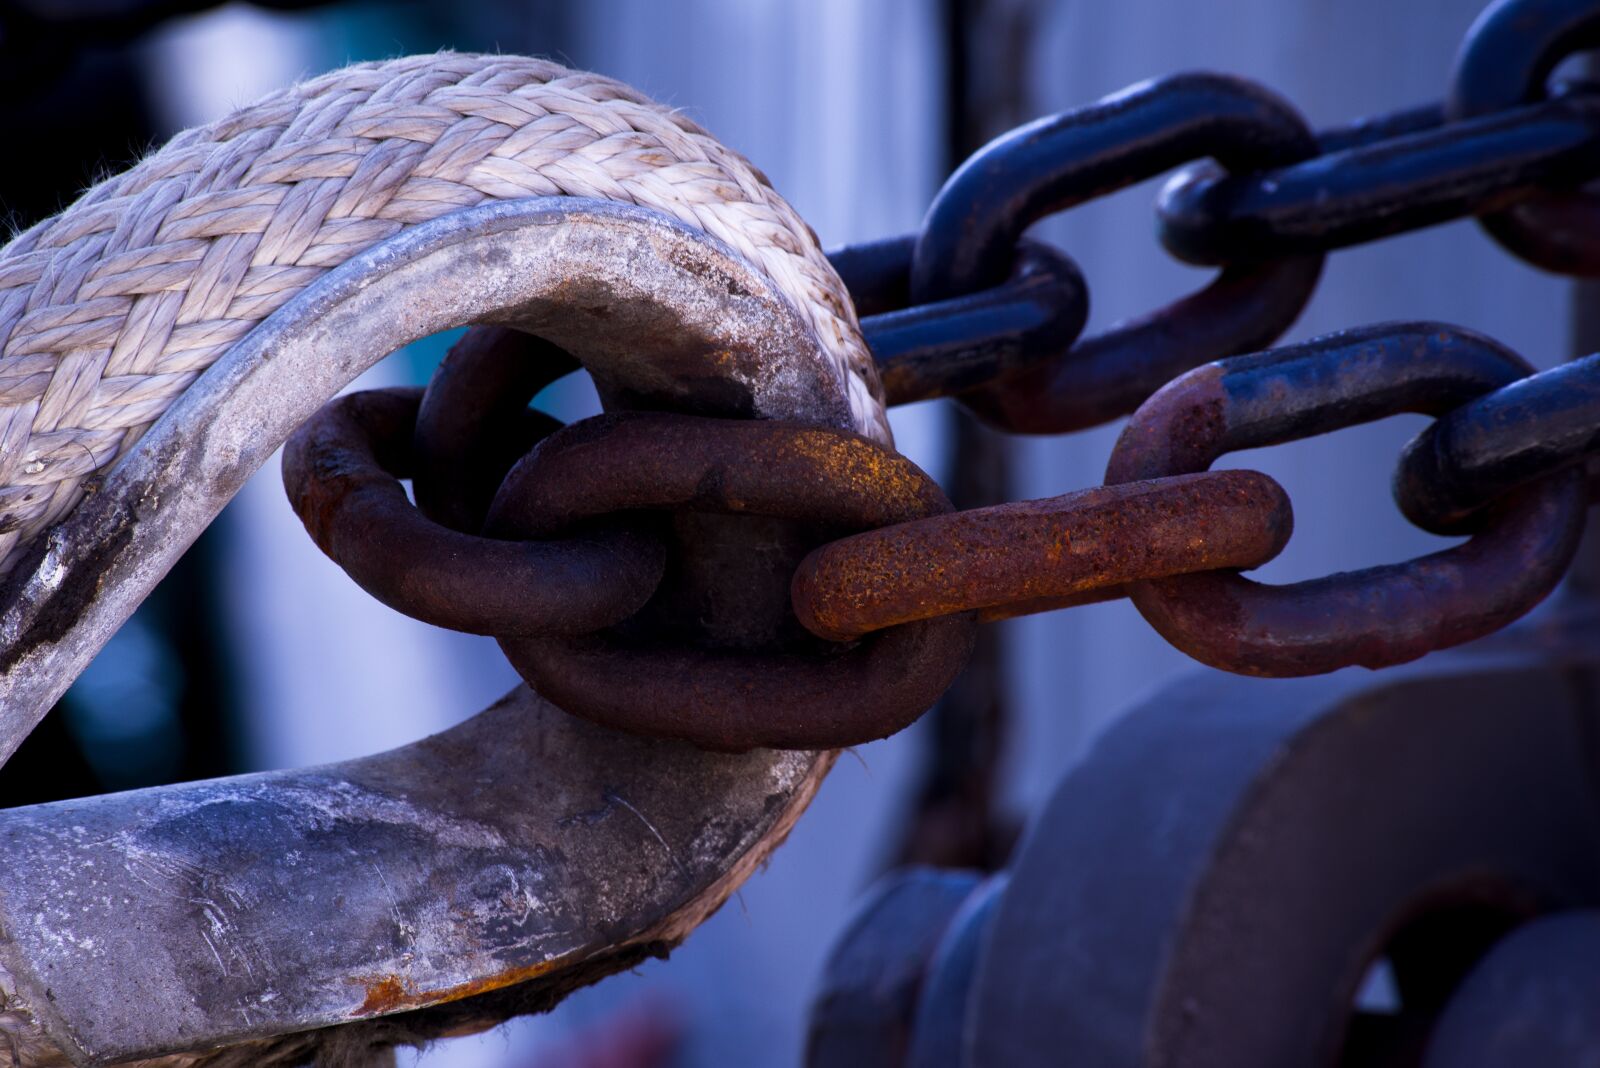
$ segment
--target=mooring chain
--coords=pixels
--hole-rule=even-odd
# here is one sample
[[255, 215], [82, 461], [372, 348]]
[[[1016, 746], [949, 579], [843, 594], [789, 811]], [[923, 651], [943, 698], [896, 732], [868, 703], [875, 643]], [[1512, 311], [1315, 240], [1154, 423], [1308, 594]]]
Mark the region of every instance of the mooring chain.
[[[949, 395], [1011, 432], [1060, 433], [1134, 413], [1111, 457], [1105, 487], [956, 513], [929, 477], [888, 447], [841, 429], [660, 413], [615, 413], [562, 428], [526, 407], [536, 391], [575, 364], [547, 342], [501, 328], [475, 329], [451, 352], [423, 396], [401, 390], [341, 399], [306, 427], [285, 459], [291, 498], [319, 544], [386, 604], [432, 623], [495, 635], [522, 675], [567, 710], [625, 729], [719, 748], [836, 747], [890, 734], [927, 709], [964, 665], [974, 623], [1127, 595], [1162, 636], [1205, 663], [1243, 674], [1286, 676], [1394, 664], [1487, 634], [1524, 614], [1557, 584], [1575, 552], [1590, 497], [1583, 467], [1600, 448], [1600, 355], [1541, 373], [1494, 341], [1443, 323], [1382, 324], [1263, 352], [1300, 314], [1330, 250], [1473, 214], [1510, 250], [1548, 269], [1600, 274], [1600, 203], [1572, 188], [1600, 174], [1600, 97], [1582, 84], [1545, 91], [1550, 70], [1574, 50], [1600, 42], [1600, 6], [1589, 0], [1503, 0], [1478, 20], [1462, 49], [1448, 100], [1315, 135], [1291, 105], [1247, 80], [1202, 72], [1162, 78], [1003, 135], [963, 164], [939, 192], [918, 233], [832, 252], [892, 403]], [[1275, 557], [1293, 528], [1288, 495], [1260, 472], [1207, 470], [1223, 453], [1316, 435], [1403, 411], [1436, 416], [1402, 455], [1393, 484], [1404, 514], [1429, 531], [1472, 535], [1465, 544], [1416, 560], [1277, 588], [1238, 575]], [[1161, 240], [1179, 256], [1222, 268], [1204, 290], [1083, 339], [1089, 288], [1070, 257], [1022, 234], [1038, 219], [1184, 165], [1158, 201]], [[773, 546], [800, 561], [764, 646], [718, 644], [714, 605], [683, 603], [676, 574], [694, 569], [695, 540], [718, 537], [709, 514], [770, 523]], [[416, 511], [397, 480], [415, 472]]]
[[1600, 275], [1600, 201], [1573, 188], [1600, 174], [1600, 95], [1585, 81], [1547, 86], [1552, 70], [1576, 52], [1600, 43], [1600, 9], [1582, 0], [1521, 0], [1492, 6], [1474, 23], [1458, 56], [1446, 99], [1319, 134], [1319, 155], [1290, 166], [1248, 175], [1226, 175], [1204, 164], [1176, 177], [1163, 192], [1157, 206], [1160, 239], [1171, 252], [1194, 263], [1212, 265], [1339, 248], [1468, 216], [1477, 216], [1486, 230], [1508, 250], [1535, 265], [1561, 273]]

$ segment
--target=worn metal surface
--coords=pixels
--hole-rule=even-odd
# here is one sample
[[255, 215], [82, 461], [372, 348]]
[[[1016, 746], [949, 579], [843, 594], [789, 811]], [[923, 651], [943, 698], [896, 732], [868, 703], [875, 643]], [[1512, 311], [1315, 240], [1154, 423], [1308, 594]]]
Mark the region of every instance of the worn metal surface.
[[622, 735], [576, 720], [523, 689], [458, 728], [391, 753], [321, 768], [256, 775], [7, 811], [0, 823], [0, 911], [8, 940], [0, 954], [58, 1041], [82, 1063], [103, 1063], [351, 1021], [452, 1000], [538, 978], [629, 942], [675, 944], [710, 907], [701, 898], [736, 870], [814, 784], [811, 754], [712, 756], [684, 746]]
[[1405, 516], [1418, 526], [1439, 533], [1459, 533], [1473, 526], [1474, 513], [1512, 489], [1580, 463], [1600, 449], [1600, 355], [1589, 355], [1512, 383], [1446, 414], [1408, 443], [1395, 474], [1395, 496]]
[[[970, 1065], [1114, 1067], [1155, 1064], [1195, 1068], [1263, 1068], [1416, 1063], [1386, 1059], [1426, 1027], [1473, 963], [1502, 933], [1534, 914], [1600, 903], [1600, 814], [1592, 768], [1597, 644], [1592, 626], [1558, 648], [1534, 628], [1500, 646], [1486, 644], [1380, 674], [1266, 681], [1207, 674], [1186, 677], [1121, 718], [1063, 782], [1024, 837], [979, 963]], [[1393, 1016], [1356, 1011], [1352, 1004], [1368, 968], [1387, 956], [1400, 996]]]
[[1358, 119], [1338, 126], [1319, 129], [1316, 134], [1319, 150], [1324, 154], [1335, 153], [1435, 128], [1445, 123], [1444, 106], [1442, 102], [1436, 101]]
[[1213, 164], [1190, 169], [1164, 188], [1157, 206], [1161, 242], [1172, 253], [1195, 264], [1218, 264], [1337, 249], [1499, 208], [1548, 188], [1574, 184], [1600, 173], [1600, 97], [1579, 93], [1557, 99], [1489, 113], [1467, 120], [1319, 155], [1305, 162], [1256, 174], [1229, 176]]
[[1052, 607], [1075, 595], [1136, 580], [1202, 570], [1254, 568], [1273, 558], [1288, 540], [1293, 518], [1286, 493], [1269, 477], [1252, 471], [1227, 471], [1092, 488], [1052, 498], [992, 506], [906, 522], [833, 541], [808, 555], [796, 573], [793, 588], [796, 615], [811, 632], [834, 641], [849, 640], [879, 629], [952, 613], [1020, 605], [1030, 608]]
[[[716, 749], [840, 747], [894, 734], [926, 710], [961, 670], [972, 647], [974, 621], [966, 615], [909, 624], [845, 648], [815, 641], [799, 628], [789, 608], [789, 582], [799, 558], [818, 543], [844, 534], [949, 511], [949, 502], [931, 479], [903, 457], [856, 434], [794, 423], [623, 413], [583, 421], [554, 434], [510, 471], [491, 509], [487, 530], [498, 537], [551, 537], [589, 519], [637, 510], [669, 512], [673, 566], [660, 594], [639, 618], [613, 632], [572, 639], [501, 637], [501, 646], [517, 671], [564, 708], [614, 727], [656, 736], [682, 738]], [[723, 551], [708, 568], [706, 555], [735, 531], [749, 540], [742, 564]], [[766, 629], [729, 631], [724, 616], [767, 619]], [[770, 517], [790, 522], [773, 529]]]
[[[1202, 662], [1234, 672], [1271, 676], [1314, 674], [1356, 664], [1376, 669], [1490, 633], [1524, 614], [1556, 585], [1576, 550], [1585, 520], [1587, 491], [1579, 472], [1560, 472], [1509, 497], [1468, 543], [1413, 560], [1282, 586], [1259, 584], [1233, 574], [1207, 573], [1133, 583], [1129, 595], [1149, 623], [1174, 645]], [[1120, 437], [1107, 468], [1108, 484], [1202, 470], [1228, 451], [1279, 443], [1406, 411], [1438, 414], [1527, 374], [1527, 363], [1497, 344], [1471, 332], [1432, 323], [1377, 325], [1201, 367], [1166, 386], [1136, 413]]]
[[[788, 830], [831, 762], [831, 755], [766, 752], [735, 758], [613, 733], [575, 720], [521, 689], [483, 716], [439, 737], [381, 756], [337, 765], [20, 809], [0, 814], [0, 973], [6, 1021], [83, 1065], [202, 1048], [253, 1036], [263, 1052], [273, 1035], [448, 1001], [503, 986], [514, 1001], [427, 1009], [431, 1033], [550, 1003], [564, 991], [677, 941], [726, 897]], [[382, 355], [418, 337], [473, 321], [500, 321], [537, 333], [584, 361], [608, 402], [851, 425], [838, 369], [764, 277], [716, 242], [647, 210], [558, 197], [477, 207], [416, 228], [336, 269], [270, 318], [204, 375], [16, 574], [0, 618], [0, 739], [7, 753], [248, 475], [331, 394]], [[397, 1028], [374, 1024], [354, 1041], [394, 1042]], [[306, 922], [320, 916], [331, 937], [307, 940]], [[728, 539], [728, 555], [749, 555], [749, 543]], [[295, 1047], [314, 1057], [316, 1041], [294, 1038]]]
[[728, 514], [783, 515], [825, 530], [862, 530], [950, 511], [950, 503], [933, 479], [902, 455], [861, 435], [839, 428], [779, 420], [721, 419], [663, 413], [619, 412], [583, 420], [558, 430], [514, 466], [503, 481], [490, 510], [486, 529], [552, 537], [586, 521], [620, 512], [695, 509]]
[[804, 1063], [809, 1068], [892, 1068], [904, 1064], [917, 1026], [918, 1003], [929, 968], [953, 919], [959, 915], [965, 901], [984, 881], [980, 873], [919, 867], [898, 872], [881, 880], [858, 907], [825, 964], [810, 1011]]
[[1253, 169], [1289, 164], [1315, 153], [1315, 140], [1299, 114], [1286, 102], [1254, 82], [1219, 74], [1193, 72], [1141, 83], [1087, 106], [1031, 122], [997, 138], [961, 165], [941, 189], [927, 215], [913, 255], [910, 294], [917, 301], [941, 299], [999, 283], [1010, 270], [1015, 244], [1030, 223], [1099, 195], [1132, 185], [1202, 156], [1212, 156], [1228, 168]]
[[1488, 952], [1453, 994], [1430, 1039], [1422, 1068], [1594, 1068], [1600, 1065], [1600, 912], [1589, 910], [1557, 914], [1531, 923], [1507, 935]]
[[315, 543], [366, 591], [391, 608], [434, 625], [478, 634], [588, 633], [620, 621], [638, 611], [654, 592], [665, 567], [665, 546], [648, 531], [609, 528], [558, 539], [504, 540], [462, 533], [428, 519], [410, 502], [400, 480], [411, 475], [413, 433], [422, 396], [420, 388], [351, 393], [327, 405], [294, 433], [284, 451], [283, 472], [289, 499]]
[[[1450, 119], [1463, 119], [1536, 101], [1546, 95], [1549, 76], [1561, 60], [1576, 52], [1600, 45], [1600, 9], [1588, 0], [1496, 0], [1477, 18], [1457, 54], [1445, 111]], [[1600, 274], [1600, 198], [1591, 192], [1555, 190], [1482, 218], [1482, 226], [1504, 247], [1533, 264], [1549, 270], [1582, 275]]]

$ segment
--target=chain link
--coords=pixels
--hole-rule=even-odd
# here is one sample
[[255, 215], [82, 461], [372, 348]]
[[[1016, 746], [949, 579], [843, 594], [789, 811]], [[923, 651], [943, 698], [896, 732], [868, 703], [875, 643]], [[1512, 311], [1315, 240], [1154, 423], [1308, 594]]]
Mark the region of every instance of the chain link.
[[[1190, 262], [1206, 265], [1333, 250], [1494, 210], [1553, 186], [1575, 183], [1600, 174], [1600, 97], [1577, 91], [1551, 100], [1370, 141], [1320, 155], [1299, 164], [1262, 173], [1230, 176], [1209, 165], [1190, 169], [1164, 188], [1157, 206], [1160, 240], [1170, 252]], [[1390, 131], [1386, 123], [1366, 132]]]
[[[1600, 7], [1587, 0], [1502, 0], [1491, 5], [1473, 24], [1456, 59], [1445, 113], [1454, 120], [1466, 119], [1538, 100], [1546, 94], [1546, 82], [1559, 63], [1576, 51], [1600, 45]], [[1589, 276], [1600, 275], [1600, 202], [1594, 194], [1555, 189], [1479, 219], [1485, 230], [1509, 251], [1537, 266], [1556, 272]]]
[[762, 594], [761, 584], [740, 574], [705, 574], [696, 550], [726, 534], [725, 517], [763, 524], [762, 553], [782, 560], [840, 535], [950, 512], [950, 503], [931, 478], [893, 451], [848, 431], [776, 421], [727, 420], [660, 413], [617, 413], [575, 423], [548, 439], [510, 471], [489, 513], [488, 530], [501, 536], [548, 538], [618, 513], [647, 511], [669, 517], [675, 569], [644, 613], [627, 627], [578, 639], [501, 637], [501, 647], [519, 672], [556, 703], [613, 727], [647, 735], [684, 738], [710, 749], [819, 748], [862, 743], [897, 732], [925, 711], [964, 668], [974, 640], [974, 619], [961, 613], [897, 627], [850, 646], [818, 642], [793, 625], [783, 582], [768, 641], [752, 644], [747, 636], [720, 631], [719, 622]]
[[[1526, 613], [1558, 583], [1576, 551], [1587, 508], [1587, 488], [1575, 472], [1559, 473], [1505, 499], [1501, 507], [1466, 544], [1414, 560], [1282, 586], [1267, 586], [1221, 570], [1136, 583], [1129, 593], [1141, 613], [1169, 642], [1207, 664], [1243, 674], [1283, 677], [1329, 672], [1345, 666], [1385, 667], [1488, 634]], [[1529, 373], [1522, 358], [1478, 334], [1432, 322], [1368, 327], [1199, 368], [1167, 385], [1138, 411], [1120, 436], [1107, 469], [1107, 482], [1113, 484], [1204, 469], [1227, 452], [1280, 444], [1404, 412], [1438, 415]]]
[[[317, 543], [386, 604], [440, 625], [495, 634], [522, 675], [565, 709], [615, 727], [733, 751], [758, 746], [839, 747], [895, 732], [929, 707], [965, 664], [976, 622], [1126, 595], [1168, 641], [1208, 664], [1244, 674], [1283, 676], [1398, 663], [1502, 628], [1547, 595], [1572, 560], [1589, 499], [1584, 466], [1600, 449], [1600, 355], [1536, 375], [1521, 357], [1475, 333], [1439, 323], [1380, 324], [1266, 352], [1313, 293], [1327, 251], [1470, 215], [1514, 253], [1551, 270], [1600, 274], [1600, 201], [1575, 187], [1600, 174], [1600, 95], [1582, 83], [1546, 89], [1551, 70], [1573, 51], [1600, 43], [1600, 5], [1591, 0], [1501, 0], [1478, 19], [1461, 50], [1447, 99], [1314, 134], [1290, 104], [1247, 80], [1205, 73], [1170, 76], [1014, 130], [977, 152], [942, 187], [918, 232], [829, 254], [850, 292], [893, 404], [950, 394], [995, 425], [1019, 433], [1062, 433], [1134, 413], [1112, 454], [1104, 487], [955, 514], [931, 478], [894, 452], [847, 432], [797, 424], [635, 413], [609, 415], [561, 429], [525, 406], [540, 387], [575, 365], [550, 344], [504, 329], [474, 329], [448, 356], [424, 396], [394, 390], [339, 399], [298, 433], [284, 464], [291, 498]], [[1241, 577], [1280, 551], [1293, 523], [1287, 495], [1265, 474], [1206, 470], [1221, 454], [1320, 434], [1404, 410], [1437, 417], [1402, 454], [1393, 487], [1406, 516], [1429, 531], [1472, 534], [1465, 544], [1412, 561], [1275, 588]], [[1162, 243], [1182, 258], [1222, 267], [1209, 286], [1168, 306], [1082, 339], [1089, 290], [1071, 257], [1023, 233], [1039, 219], [1178, 167], [1156, 205]], [[717, 630], [718, 612], [731, 603], [772, 620], [763, 640], [732, 642]], [[732, 523], [764, 559], [743, 573], [704, 547], [726, 542]], [[415, 472], [416, 509], [397, 481]]]
[[[954, 394], [1054, 359], [1077, 339], [1088, 316], [1088, 295], [1081, 272], [1071, 258], [1043, 243], [1020, 240], [1009, 276], [997, 286], [917, 306], [905, 306], [915, 239], [906, 237], [838, 250], [829, 256], [857, 302], [863, 334], [874, 357], [890, 406]], [[862, 307], [886, 309], [869, 315]]]
[[1593, 355], [1517, 381], [1466, 404], [1442, 417], [1407, 445], [1395, 478], [1395, 495], [1405, 516], [1422, 529], [1441, 534], [1466, 534], [1481, 524], [1483, 509], [1515, 490], [1582, 463], [1600, 451], [1600, 355]]
[[286, 447], [283, 464], [285, 486], [291, 503], [317, 545], [365, 590], [390, 607], [436, 626], [479, 634], [588, 633], [630, 617], [646, 603], [661, 579], [665, 552], [659, 539], [637, 529], [592, 530], [560, 540], [507, 541], [454, 530], [430, 520], [411, 505], [399, 480], [412, 474], [411, 439], [422, 392], [411, 388], [353, 393], [328, 404], [298, 431]]

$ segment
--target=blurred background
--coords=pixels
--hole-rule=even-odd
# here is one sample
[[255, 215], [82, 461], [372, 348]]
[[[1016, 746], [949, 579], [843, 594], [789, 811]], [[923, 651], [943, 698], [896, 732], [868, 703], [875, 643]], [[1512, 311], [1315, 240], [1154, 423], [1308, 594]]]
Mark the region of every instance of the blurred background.
[[[1318, 127], [1437, 98], [1479, 0], [1118, 0], [537, 0], [212, 4], [195, 0], [5, 0], [0, 3], [0, 111], [9, 143], [33, 145], [27, 164], [0, 168], [0, 210], [18, 229], [60, 209], [98, 175], [123, 167], [149, 147], [292, 81], [358, 60], [440, 49], [533, 53], [616, 77], [688, 113], [762, 168], [829, 246], [911, 231], [952, 165], [993, 135], [1031, 117], [1078, 106], [1144, 78], [1198, 67], [1242, 74], [1277, 88]], [[1027, 814], [1121, 708], [1181, 672], [1199, 671], [1120, 601], [990, 627], [976, 664], [938, 712], [904, 734], [846, 755], [773, 862], [674, 955], [575, 995], [552, 1014], [401, 1057], [424, 1067], [793, 1065], [799, 1060], [807, 1002], [828, 948], [856, 896], [876, 875], [904, 860], [989, 867], [1000, 863]], [[414, 740], [472, 715], [517, 682], [491, 640], [443, 632], [394, 614], [368, 598], [311, 544], [287, 506], [275, 461], [255, 477], [0, 774], [0, 806], [204, 777], [342, 759]], [[1386, 319], [1439, 319], [1485, 331], [1546, 367], [1569, 356], [1570, 285], [1503, 254], [1469, 222], [1330, 256], [1321, 288], [1288, 340]], [[1295, 499], [1295, 538], [1260, 577], [1276, 582], [1404, 558], [1443, 544], [1405, 524], [1388, 496], [1392, 459], [1422, 421], [1408, 417], [1227, 461], [1277, 477]], [[893, 412], [898, 445], [967, 504], [1052, 494], [1099, 483], [1118, 425], [1063, 438], [1001, 439], [939, 401]], [[1091, 331], [1203, 285], [1207, 275], [1167, 258], [1153, 237], [1153, 182], [1046, 221], [1037, 230], [1080, 262], [1092, 290]], [[451, 339], [440, 336], [393, 356], [360, 383], [423, 383]], [[585, 381], [559, 382], [539, 404], [565, 420], [597, 410]]]

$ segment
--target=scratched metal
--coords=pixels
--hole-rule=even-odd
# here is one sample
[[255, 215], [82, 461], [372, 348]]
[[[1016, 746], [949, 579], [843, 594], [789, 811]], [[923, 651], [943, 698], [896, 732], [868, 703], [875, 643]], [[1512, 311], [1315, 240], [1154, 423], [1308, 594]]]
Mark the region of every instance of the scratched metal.
[[0, 899], [13, 975], [47, 996], [64, 1038], [92, 1064], [359, 1019], [465, 996], [538, 977], [619, 942], [681, 938], [672, 914], [701, 895], [761, 839], [809, 776], [811, 754], [719, 756], [592, 727], [522, 690], [454, 730], [388, 753], [325, 767], [239, 777], [12, 810], [0, 825]]
[[[0, 812], [0, 1034], [35, 1064], [100, 1064], [253, 1040], [464, 998], [531, 979], [551, 1002], [572, 986], [633, 962], [619, 945], [658, 951], [677, 942], [749, 874], [802, 810], [832, 759], [812, 753], [712, 755], [673, 743], [630, 738], [579, 722], [523, 690], [451, 732], [389, 754], [325, 766]], [[416, 338], [474, 321], [513, 325], [544, 336], [586, 364], [607, 403], [851, 425], [839, 374], [796, 312], [760, 274], [719, 243], [645, 209], [557, 197], [473, 208], [410, 231], [335, 270], [269, 319], [208, 371], [0, 591], [0, 755], [10, 753], [64, 688], [250, 474], [319, 405], [378, 357]]]

